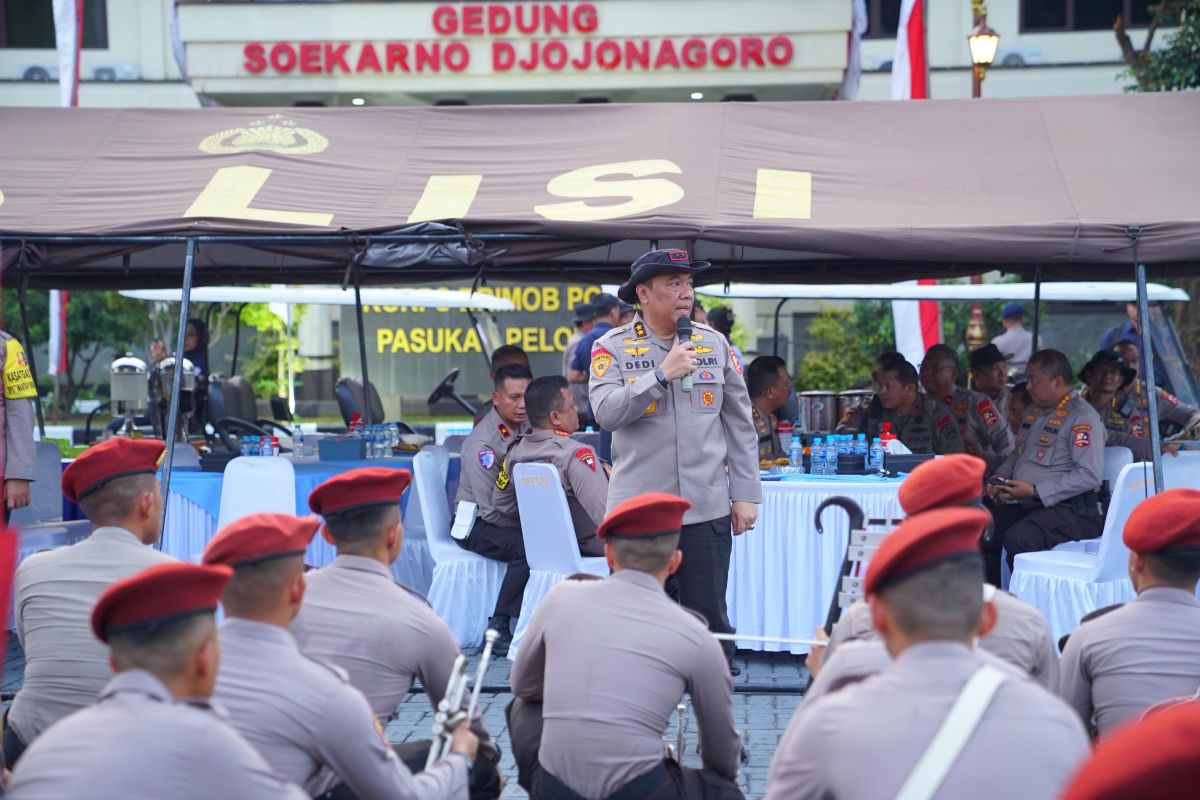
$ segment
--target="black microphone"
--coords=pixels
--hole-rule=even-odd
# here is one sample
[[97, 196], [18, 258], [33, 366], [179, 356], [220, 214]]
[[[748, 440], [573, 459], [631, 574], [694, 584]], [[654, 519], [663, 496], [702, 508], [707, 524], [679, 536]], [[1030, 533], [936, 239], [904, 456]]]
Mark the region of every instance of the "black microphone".
[[[693, 328], [691, 319], [687, 316], [677, 319], [677, 333], [679, 341], [682, 343], [690, 341], [692, 334]], [[686, 393], [691, 393], [693, 386], [693, 379], [691, 373], [686, 373], [681, 380], [681, 389]]]

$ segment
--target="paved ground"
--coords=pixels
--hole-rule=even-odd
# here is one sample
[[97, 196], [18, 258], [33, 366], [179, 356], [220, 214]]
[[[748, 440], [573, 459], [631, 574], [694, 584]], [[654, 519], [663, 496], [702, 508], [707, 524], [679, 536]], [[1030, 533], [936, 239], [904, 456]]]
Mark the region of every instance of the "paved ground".
[[[740, 783], [748, 798], [758, 797], [763, 793], [771, 757], [809, 679], [801, 658], [789, 655], [740, 652], [737, 659], [743, 673], [735, 680], [734, 709], [736, 723], [742, 734], [748, 760], [742, 766]], [[486, 692], [480, 699], [486, 724], [504, 751], [503, 765], [509, 782], [502, 798], [525, 798], [526, 794], [516, 783], [516, 768], [512, 757], [504, 710], [512, 697], [508, 692]], [[433, 723], [432, 712], [425, 694], [414, 692], [402, 706], [399, 718], [387, 726], [386, 734], [392, 742], [429, 738]], [[23, 652], [10, 634], [5, 655], [4, 674], [0, 689], [7, 697], [19, 689], [24, 665]], [[490, 665], [483, 685], [489, 688], [508, 686], [511, 662], [501, 658]], [[687, 725], [685, 766], [700, 766], [694, 721], [689, 713]], [[468, 674], [474, 675], [477, 657], [471, 657], [468, 666]], [[674, 743], [676, 735], [673, 727], [667, 738]], [[772, 689], [783, 693], [766, 693]]]

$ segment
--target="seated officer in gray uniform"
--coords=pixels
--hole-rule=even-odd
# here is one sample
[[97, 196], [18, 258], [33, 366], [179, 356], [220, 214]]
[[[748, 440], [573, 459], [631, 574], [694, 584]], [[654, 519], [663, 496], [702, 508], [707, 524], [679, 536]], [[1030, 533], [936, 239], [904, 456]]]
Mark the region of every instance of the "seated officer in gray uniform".
[[[1089, 752], [1089, 742], [1081, 723], [1069, 707], [1040, 685], [990, 664], [973, 649], [972, 641], [992, 624], [981, 590], [978, 539], [990, 519], [983, 508], [939, 508], [907, 518], [883, 543], [867, 568], [866, 587], [873, 621], [895, 661], [869, 679], [819, 698], [811, 707], [802, 704], [781, 740], [771, 765], [765, 800], [824, 797], [893, 799], [915, 774], [918, 764], [928, 769], [920, 785], [936, 787], [930, 798], [1025, 798], [1050, 800]], [[968, 713], [960, 714], [962, 698], [976, 701]], [[930, 747], [941, 736], [953, 736], [944, 747]], [[945, 726], [949, 717], [960, 725]]]
[[1195, 595], [1200, 574], [1200, 490], [1173, 489], [1149, 498], [1134, 508], [1124, 528], [1123, 539], [1130, 551], [1129, 572], [1137, 599], [1103, 616], [1084, 623], [1071, 633], [1063, 653], [1059, 692], [1095, 734], [1102, 736], [1165, 700], [1192, 698], [1200, 688], [1200, 603]]
[[987, 397], [980, 392], [957, 386], [960, 366], [956, 352], [945, 344], [936, 344], [928, 349], [920, 366], [919, 377], [921, 384], [928, 396], [938, 400], [951, 409], [959, 428], [966, 452], [981, 457], [993, 467], [998, 466], [1012, 449], [1008, 425], [1001, 414]]
[[[456, 524], [462, 523], [457, 515], [474, 513], [474, 519], [466, 538], [457, 541], [460, 546], [485, 557], [505, 562], [507, 569], [489, 626], [502, 634], [493, 651], [499, 656], [505, 655], [512, 638], [511, 620], [519, 617], [524, 591], [529, 575], [518, 516], [504, 514], [494, 507], [493, 492], [502, 461], [519, 436], [528, 430], [524, 394], [533, 377], [527, 367], [509, 364], [497, 369], [494, 379], [493, 407], [473, 429], [462, 445], [460, 482], [456, 498]], [[476, 506], [472, 513], [468, 504]]]
[[384, 740], [368, 701], [339, 668], [322, 664], [302, 655], [288, 629], [300, 608], [305, 591], [302, 557], [321, 521], [315, 517], [299, 518], [282, 514], [253, 514], [231, 523], [216, 534], [204, 551], [204, 563], [229, 565], [235, 570], [221, 598], [226, 618], [219, 628], [221, 663], [213, 698], [228, 713], [234, 726], [278, 772], [316, 798], [405, 799], [466, 798], [469, 768], [476, 754], [477, 740], [464, 723], [455, 727], [449, 756], [430, 769], [414, 777]]
[[[415, 677], [419, 679], [434, 712], [443, 696], [459, 651], [453, 632], [433, 611], [422, 595], [394, 581], [390, 568], [404, 545], [399, 500], [412, 479], [411, 471], [372, 467], [342, 472], [319, 485], [308, 497], [311, 510], [325, 519], [324, 533], [337, 547], [337, 557], [330, 566], [305, 573], [307, 587], [302, 606], [290, 627], [302, 654], [345, 670], [351, 684], [365, 695], [377, 719], [383, 726], [397, 717], [400, 704], [406, 700]], [[471, 727], [482, 742], [472, 774], [471, 798], [498, 798], [501, 788], [498, 766], [499, 753], [477, 714]], [[430, 743], [428, 739], [400, 743], [393, 748], [412, 772], [419, 772], [426, 763]]]
[[995, 525], [994, 534], [983, 542], [988, 583], [1001, 585], [1000, 548], [1006, 552], [1010, 570], [1016, 554], [1050, 549], [1065, 541], [1096, 538], [1101, 532], [1103, 523], [1098, 494], [1102, 479], [1105, 429], [1095, 410], [1072, 389], [1072, 371], [1065, 355], [1055, 350], [1040, 350], [1031, 357], [1026, 370], [1028, 392], [1035, 404], [1027, 413], [1017, 436], [1015, 449], [994, 473], [1004, 481], [987, 486]]
[[964, 444], [957, 424], [949, 408], [940, 402], [918, 392], [918, 373], [912, 365], [902, 358], [888, 358], [877, 372], [878, 393], [863, 413], [849, 410], [837, 428], [838, 433], [865, 433], [869, 440], [879, 437], [885, 425], [914, 453], [931, 454], [964, 453]]
[[110, 586], [100, 597], [90, 618], [96, 639], [108, 645], [117, 674], [107, 683], [95, 704], [74, 713], [51, 726], [24, 754], [4, 797], [25, 800], [58, 800], [62, 798], [121, 798], [125, 800], [211, 800], [215, 798], [234, 800], [303, 799], [308, 796], [296, 785], [286, 783], [207, 701], [212, 692], [220, 657], [213, 614], [231, 571], [226, 567], [205, 567], [179, 563], [162, 563]]
[[22, 750], [55, 721], [95, 701], [113, 673], [105, 647], [92, 635], [88, 620], [95, 602], [107, 587], [145, 567], [175, 560], [150, 546], [161, 534], [163, 499], [155, 472], [166, 448], [164, 442], [115, 438], [89, 448], [64, 470], [61, 481], [63, 496], [79, 504], [94, 526], [90, 537], [73, 545], [31, 555], [21, 563], [14, 577], [14, 616], [17, 636], [26, 653], [23, 685], [10, 706], [4, 737], [5, 757], [10, 767], [16, 764]]
[[1007, 420], [1008, 404], [1010, 389], [1008, 382], [1008, 369], [1005, 357], [996, 345], [990, 343], [970, 351], [968, 361], [972, 388], [981, 393], [988, 398], [1003, 420]]
[[532, 432], [521, 437], [510, 451], [496, 480], [493, 504], [500, 513], [511, 518], [519, 518], [516, 492], [513, 480], [513, 470], [517, 464], [528, 462], [550, 463], [558, 470], [571, 515], [580, 552], [585, 556], [603, 555], [603, 543], [595, 537], [595, 531], [605, 514], [609, 484], [608, 475], [593, 449], [570, 437], [578, 428], [578, 414], [568, 381], [561, 376], [553, 375], [536, 378], [526, 390], [525, 405]]
[[[669, 600], [662, 591], [666, 576], [678, 568], [682, 556], [678, 548], [682, 518], [690, 503], [676, 496], [654, 493], [632, 497], [611, 510], [598, 530], [614, 573], [605, 580], [568, 580], [555, 587], [536, 610], [512, 670], [513, 703], [509, 707], [509, 725], [521, 783], [535, 800], [642, 800], [742, 798], [736, 783], [740, 740], [733, 721], [732, 684], [721, 647], [700, 618]], [[703, 769], [687, 769], [666, 758], [663, 738], [684, 691], [690, 694], [698, 722]]]
[[[1122, 339], [1113, 348], [1135, 373], [1135, 379], [1127, 386], [1118, 391], [1117, 409], [1131, 421], [1131, 432], [1138, 436], [1149, 436], [1148, 398], [1145, 384], [1140, 378], [1140, 351], [1135, 343]], [[1159, 387], [1155, 387], [1155, 395], [1160, 425], [1174, 425], [1183, 431], [1195, 435], [1200, 432], [1200, 408], [1181, 403], [1178, 398]], [[1158, 372], [1158, 380], [1164, 377]]]

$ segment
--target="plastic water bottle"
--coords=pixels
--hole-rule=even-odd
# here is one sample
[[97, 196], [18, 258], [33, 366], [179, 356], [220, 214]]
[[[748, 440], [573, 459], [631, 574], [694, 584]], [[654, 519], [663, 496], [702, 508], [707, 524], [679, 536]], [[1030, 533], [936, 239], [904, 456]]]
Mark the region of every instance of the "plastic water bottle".
[[864, 433], [858, 433], [854, 442], [854, 455], [868, 456], [869, 446]]
[[793, 433], [788, 451], [789, 463], [798, 475], [803, 473], [803, 449], [801, 441], [798, 435]]
[[822, 437], [814, 437], [810, 450], [810, 458], [811, 474], [816, 475], [821, 475], [825, 474], [825, 445]]
[[306, 454], [305, 451], [304, 434], [298, 423], [294, 423], [295, 427], [292, 439], [292, 448], [294, 457], [304, 458]]
[[831, 441], [827, 441], [825, 464], [825, 475], [836, 475], [838, 472], [838, 458], [845, 453], [849, 445], [848, 437], [844, 435], [838, 435]]
[[881, 472], [884, 467], [884, 460], [885, 450], [882, 441], [878, 438], [874, 438], [870, 446], [868, 467], [870, 471], [877, 472]]
[[258, 440], [252, 436], [247, 435], [243, 436], [242, 453], [243, 456], [255, 456], [259, 455]]

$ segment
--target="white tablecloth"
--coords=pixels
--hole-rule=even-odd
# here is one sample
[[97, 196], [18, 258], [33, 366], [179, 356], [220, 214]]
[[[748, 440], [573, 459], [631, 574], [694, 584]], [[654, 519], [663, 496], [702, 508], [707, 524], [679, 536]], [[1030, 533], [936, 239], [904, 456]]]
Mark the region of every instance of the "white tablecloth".
[[[900, 516], [900, 509], [896, 497], [901, 482], [849, 483], [810, 480], [802, 482], [763, 483], [763, 498], [755, 529], [734, 539], [727, 594], [730, 622], [739, 633], [756, 636], [808, 639], [824, 623], [846, 549], [848, 534], [848, 517], [840, 508], [828, 508], [823, 514], [824, 535], [816, 533], [813, 515], [824, 498], [841, 495], [854, 500], [869, 517]], [[799, 653], [807, 652], [808, 646], [738, 641], [737, 646], [744, 649]]]

